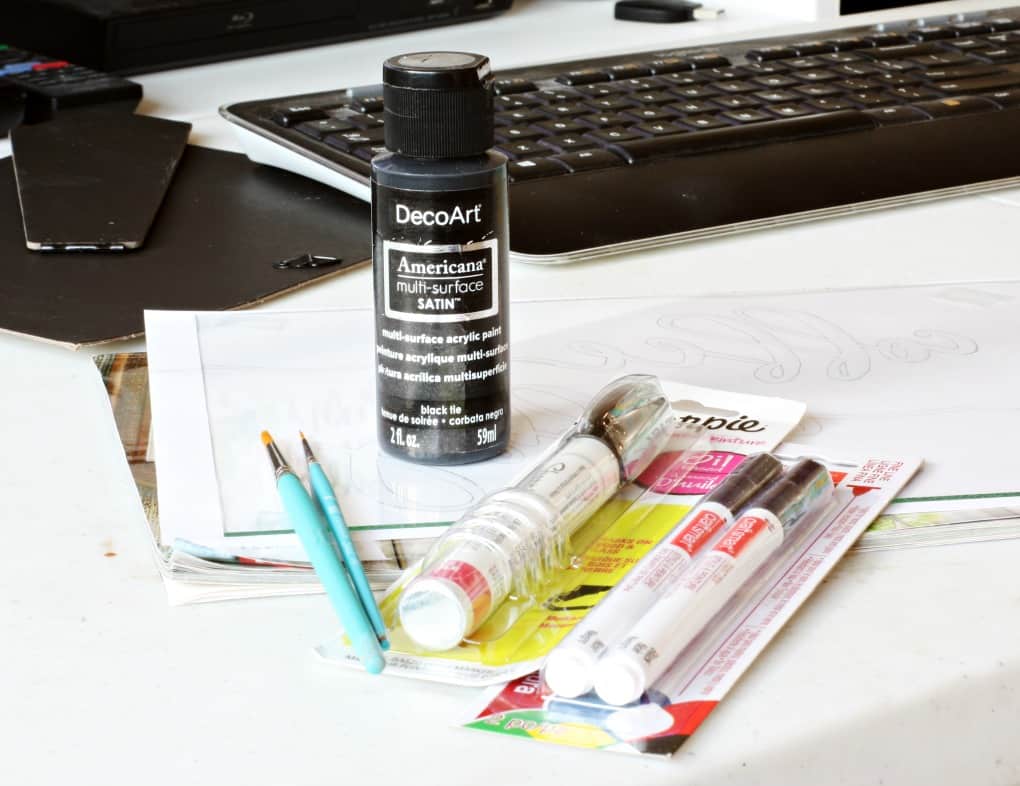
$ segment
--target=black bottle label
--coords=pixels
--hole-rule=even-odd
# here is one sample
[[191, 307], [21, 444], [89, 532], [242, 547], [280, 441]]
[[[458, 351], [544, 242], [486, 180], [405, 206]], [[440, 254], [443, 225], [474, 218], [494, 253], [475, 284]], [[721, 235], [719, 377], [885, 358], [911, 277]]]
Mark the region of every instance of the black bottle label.
[[505, 448], [509, 434], [509, 335], [505, 321], [507, 310], [507, 255], [505, 194], [499, 188], [436, 192], [413, 192], [373, 184], [377, 396], [380, 442], [386, 451], [409, 459], [435, 463], [464, 463], [496, 454]]

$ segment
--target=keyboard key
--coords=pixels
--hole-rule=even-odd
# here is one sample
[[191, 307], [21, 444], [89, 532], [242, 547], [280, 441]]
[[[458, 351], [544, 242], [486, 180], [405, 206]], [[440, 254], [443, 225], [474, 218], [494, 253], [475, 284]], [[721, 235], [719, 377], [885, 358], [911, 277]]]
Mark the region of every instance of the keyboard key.
[[549, 117], [544, 113], [534, 108], [522, 108], [511, 111], [497, 113], [495, 118], [498, 123], [506, 125], [520, 125], [545, 120]]
[[793, 69], [799, 70], [804, 69], [816, 69], [824, 67], [826, 65], [825, 61], [812, 57], [800, 57], [791, 59], [784, 60], [783, 63]]
[[730, 127], [730, 124], [712, 115], [692, 115], [683, 118], [676, 122], [696, 130], [707, 130]]
[[924, 86], [906, 86], [904, 87], [897, 87], [888, 91], [893, 97], [910, 102], [922, 101], [939, 97], [939, 93]]
[[694, 66], [689, 62], [679, 57], [668, 57], [651, 61], [648, 65], [651, 69], [653, 74], [663, 74], [679, 72], [691, 70]]
[[987, 49], [973, 53], [976, 58], [990, 63], [1011, 63], [1020, 62], [1020, 47], [1013, 47], [1009, 48]]
[[648, 76], [652, 74], [652, 70], [649, 66], [637, 63], [625, 63], [611, 66], [606, 70], [612, 79], [630, 79], [638, 77]]
[[309, 121], [301, 123], [296, 126], [297, 131], [317, 140], [321, 140], [329, 134], [352, 130], [356, 127], [351, 123], [333, 118], [329, 118], [321, 120]]
[[638, 102], [643, 105], [659, 105], [675, 101], [675, 96], [670, 93], [663, 91], [651, 91], [653, 92], [633, 93], [628, 96], [634, 101]]
[[740, 110], [723, 112], [722, 117], [742, 124], [760, 122], [774, 119], [773, 116], [761, 111], [753, 109]]
[[837, 66], [833, 66], [830, 70], [847, 77], [866, 77], [881, 70], [866, 62], [859, 62], [861, 63], [845, 64]]
[[382, 96], [362, 96], [351, 101], [350, 108], [357, 112], [370, 114], [383, 111], [384, 105]]
[[716, 104], [719, 107], [732, 110], [749, 108], [759, 106], [762, 102], [753, 97], [745, 95], [729, 95], [712, 99], [712, 103]]
[[763, 61], [761, 62], [751, 62], [744, 65], [743, 69], [749, 76], [777, 74], [787, 73], [790, 69], [778, 62]]
[[839, 79], [839, 75], [831, 70], [823, 69], [807, 69], [797, 71], [795, 75], [797, 79], [803, 82], [813, 83], [817, 83], [829, 81], [833, 81]]
[[884, 106], [897, 103], [896, 99], [886, 93], [878, 91], [862, 91], [846, 94], [845, 98], [864, 108], [871, 108]]
[[699, 72], [711, 81], [715, 82], [724, 81], [736, 80], [745, 76], [745, 72], [743, 68], [739, 66], [724, 66], [709, 69], [705, 69]]
[[784, 90], [773, 90], [771, 91], [763, 91], [752, 94], [756, 97], [768, 103], [775, 104], [799, 101], [803, 96]]
[[888, 47], [880, 47], [868, 50], [862, 55], [875, 60], [898, 60], [939, 53], [945, 51], [940, 44], [923, 42], [921, 43], [909, 43]]
[[509, 127], [497, 127], [495, 134], [496, 138], [501, 141], [506, 142], [524, 141], [538, 138], [544, 135], [541, 131], [535, 128], [526, 126], [513, 126]]
[[642, 124], [634, 127], [634, 130], [648, 136], [657, 136], [681, 133], [690, 133], [689, 129], [672, 122], [664, 121], [658, 121], [658, 122]]
[[521, 141], [512, 143], [499, 145], [496, 149], [503, 153], [510, 159], [515, 160], [540, 156], [549, 153], [548, 149], [540, 145], [536, 142], [528, 141]]
[[740, 80], [735, 80], [731, 81], [714, 83], [714, 87], [721, 92], [727, 94], [736, 94], [753, 92], [760, 89], [760, 85], [755, 84], [751, 82]]
[[821, 41], [805, 41], [792, 44], [791, 46], [795, 51], [797, 56], [806, 56], [827, 53], [832, 53], [837, 51], [837, 45], [831, 42]]
[[968, 56], [956, 51], [946, 51], [938, 54], [923, 55], [911, 59], [911, 62], [926, 69], [933, 67], [955, 65], [974, 61]]
[[582, 94], [577, 90], [571, 87], [543, 88], [533, 93], [524, 95], [532, 96], [537, 99], [542, 103], [549, 105], [565, 102], [577, 102], [583, 98]]
[[998, 17], [996, 18], [985, 19], [985, 23], [991, 26], [996, 32], [1016, 30], [1020, 29], [1020, 20], [1007, 17]]
[[718, 95], [718, 91], [708, 85], [694, 85], [686, 87], [674, 87], [669, 90], [680, 98], [689, 98], [698, 99]]
[[608, 150], [596, 149], [558, 155], [553, 160], [559, 161], [572, 172], [580, 172], [621, 165], [621, 158]]
[[833, 85], [823, 83], [821, 84], [809, 84], [793, 88], [793, 91], [807, 97], [816, 98], [840, 95], [844, 92]]
[[688, 101], [682, 101], [667, 105], [665, 109], [681, 114], [698, 114], [715, 111], [716, 107], [708, 100], [690, 100]]
[[603, 82], [577, 87], [577, 92], [584, 96], [597, 98], [614, 95], [627, 92], [627, 88], [618, 82]]
[[956, 37], [956, 32], [950, 28], [938, 26], [926, 26], [910, 30], [907, 35], [910, 40], [917, 41], [931, 41], [947, 39]]
[[979, 38], [958, 38], [960, 39], [949, 40], [945, 42], [947, 46], [963, 51], [973, 51], [988, 48], [992, 48], [992, 44]]
[[577, 120], [589, 127], [602, 128], [620, 126], [625, 126], [633, 122], [633, 119], [625, 115], [617, 113], [597, 113], [578, 117]]
[[578, 121], [571, 119], [556, 119], [550, 120], [546, 119], [541, 122], [534, 123], [535, 127], [550, 134], [557, 135], [578, 133], [582, 133], [589, 128]]
[[372, 145], [370, 146], [363, 146], [355, 147], [352, 152], [355, 157], [367, 161], [371, 161], [375, 156], [388, 151], [385, 145]]
[[749, 60], [761, 62], [796, 57], [796, 51], [789, 47], [773, 46], [753, 49], [746, 52], [745, 57]]
[[880, 85], [877, 81], [870, 79], [863, 79], [858, 78], [854, 79], [847, 79], [838, 81], [832, 84], [836, 87], [850, 91], [864, 91], [880, 89]]
[[538, 141], [540, 144], [548, 148], [561, 152], [571, 152], [593, 148], [597, 146], [595, 142], [579, 134], [566, 134], [566, 135], [546, 137]]
[[578, 85], [584, 85], [606, 81], [610, 78], [604, 71], [595, 69], [580, 69], [565, 73], [555, 78], [556, 81], [562, 84], [571, 86]]
[[828, 41], [836, 46], [837, 51], [842, 52], [857, 50], [864, 48], [868, 48], [873, 46], [872, 42], [863, 39], [858, 37], [848, 36], [850, 37], [837, 37]]
[[1002, 73], [1006, 70], [1000, 66], [988, 64], [974, 64], [933, 69], [924, 72], [925, 81], [947, 81], [979, 77]]
[[877, 125], [873, 119], [858, 111], [848, 111], [713, 129], [701, 133], [658, 136], [614, 145], [612, 149], [632, 164], [663, 157], [702, 154], [718, 150], [751, 147], [772, 143], [858, 130], [872, 129]]
[[901, 105], [866, 110], [865, 114], [875, 119], [879, 126], [888, 126], [927, 121], [930, 117], [922, 111], [908, 105]]
[[953, 95], [985, 93], [1003, 88], [1016, 87], [1020, 86], [1020, 72], [1008, 72], [976, 78], [935, 82], [933, 86], [936, 90]]
[[836, 111], [857, 108], [849, 101], [839, 97], [834, 98], [823, 98], [813, 99], [806, 102], [807, 105], [817, 110], [824, 111]]
[[533, 91], [536, 89], [535, 84], [530, 80], [522, 78], [507, 78], [493, 80], [493, 91], [496, 96], [511, 94]]
[[919, 84], [922, 80], [920, 76], [913, 74], [882, 73], [872, 76], [869, 80], [886, 87], [898, 87]]
[[798, 104], [780, 104], [766, 107], [761, 110], [781, 117], [799, 117], [809, 115], [817, 114], [817, 112], [802, 105]]
[[543, 103], [535, 96], [528, 94], [514, 94], [498, 96], [494, 99], [494, 107], [496, 111], [503, 111], [538, 106]]
[[565, 102], [561, 103], [551, 104], [545, 107], [545, 112], [550, 115], [556, 117], [572, 117], [592, 112], [592, 107], [579, 102]]
[[909, 43], [907, 38], [901, 34], [890, 32], [876, 32], [861, 37], [866, 41], [870, 41], [875, 47], [883, 47]]
[[707, 69], [725, 66], [729, 66], [730, 62], [727, 58], [717, 54], [709, 53], [704, 53], [700, 54], [690, 55], [685, 58], [690, 62], [695, 69]]
[[665, 119], [669, 119], [675, 116], [674, 113], [660, 106], [653, 107], [643, 107], [630, 109], [623, 113], [626, 116], [633, 118], [638, 122], [648, 122]]
[[844, 51], [835, 52], [819, 55], [818, 59], [830, 64], [843, 64], [853, 62], [861, 62], [865, 59], [859, 53]]
[[670, 85], [670, 82], [658, 77], [648, 77], [629, 79], [622, 79], [614, 83], [619, 85], [624, 92], [649, 92], [659, 90]]
[[305, 122], [326, 119], [326, 113], [320, 108], [307, 105], [291, 105], [278, 108], [271, 115], [272, 121], [278, 125], [285, 127], [292, 127]]
[[342, 119], [360, 128], [374, 128], [383, 126], [383, 121], [377, 117], [371, 115], [349, 114]]
[[958, 36], [973, 36], [992, 32], [992, 26], [983, 22], [973, 20], [969, 20], [956, 23], [951, 26]]
[[681, 87], [703, 84], [712, 80], [700, 72], [687, 72], [685, 73], [668, 74], [658, 78], [665, 84]]
[[538, 158], [509, 163], [507, 168], [509, 180], [513, 182], [565, 174], [569, 171], [564, 165], [552, 158]]
[[953, 98], [945, 98], [917, 103], [913, 105], [933, 118], [947, 117], [999, 110], [1000, 108], [998, 104], [989, 99], [977, 96], [961, 96]]
[[374, 129], [369, 131], [352, 130], [328, 135], [322, 141], [329, 145], [345, 152], [350, 152], [356, 147], [368, 145], [377, 145], [383, 143], [383, 134], [382, 129]]
[[984, 97], [994, 102], [1002, 109], [1020, 106], [1020, 89], [1014, 89], [1012, 90], [1003, 90], [985, 94]]
[[632, 129], [621, 127], [611, 128], [589, 130], [586, 134], [586, 136], [602, 144], [607, 144], [631, 140], [641, 138], [641, 134], [635, 133]]

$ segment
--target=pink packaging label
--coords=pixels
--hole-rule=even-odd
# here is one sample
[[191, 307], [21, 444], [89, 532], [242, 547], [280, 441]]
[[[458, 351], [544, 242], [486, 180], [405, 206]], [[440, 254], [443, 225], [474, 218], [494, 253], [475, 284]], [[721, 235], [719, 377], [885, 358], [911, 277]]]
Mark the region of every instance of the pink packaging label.
[[682, 454], [675, 452], [661, 453], [637, 480], [637, 483], [657, 493], [679, 495], [705, 494], [715, 490], [729, 474], [739, 466], [745, 459], [744, 455], [727, 451], [710, 451], [690, 458], [693, 466], [682, 460]]

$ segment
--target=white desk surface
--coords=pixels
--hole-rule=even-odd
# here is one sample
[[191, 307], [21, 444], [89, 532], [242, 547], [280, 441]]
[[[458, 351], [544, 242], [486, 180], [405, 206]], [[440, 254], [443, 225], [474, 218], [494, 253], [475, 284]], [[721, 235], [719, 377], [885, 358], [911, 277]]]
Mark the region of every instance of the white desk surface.
[[[543, 746], [453, 728], [479, 701], [472, 691], [336, 670], [318, 662], [310, 649], [334, 630], [326, 599], [311, 597], [168, 608], [144, 535], [141, 511], [88, 355], [1, 335], [0, 518], [6, 542], [0, 562], [0, 758], [9, 784], [121, 784], [218, 783], [271, 784], [394, 783], [504, 784], [637, 782], [651, 784], [1020, 784], [1020, 541], [850, 555], [832, 575], [677, 756], [669, 762]], [[856, 216], [558, 268], [517, 266], [510, 272], [514, 298], [777, 290], [1015, 279], [1020, 189]], [[521, 0], [511, 13], [489, 21], [145, 76], [145, 112], [193, 121], [196, 143], [234, 148], [230, 131], [214, 111], [220, 103], [374, 82], [383, 58], [399, 51], [448, 48], [486, 52], [500, 66], [727, 37], [791, 22], [735, 3], [726, 22], [676, 26], [614, 22], [609, 1]], [[280, 306], [370, 305], [371, 275], [365, 268], [276, 301]], [[520, 339], [542, 327], [514, 325]], [[980, 7], [970, 2], [949, 4], [951, 10]]]

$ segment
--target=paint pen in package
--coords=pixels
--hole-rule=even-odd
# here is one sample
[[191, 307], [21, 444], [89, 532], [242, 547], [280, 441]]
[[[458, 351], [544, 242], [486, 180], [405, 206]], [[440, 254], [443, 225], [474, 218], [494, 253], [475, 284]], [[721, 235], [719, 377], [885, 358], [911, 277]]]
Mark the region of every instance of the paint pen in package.
[[424, 52], [389, 58], [383, 68], [385, 152], [372, 160], [372, 210], [376, 329], [377, 418], [379, 446], [389, 454], [417, 462], [447, 465], [475, 462], [504, 452], [510, 435], [508, 291], [508, 222], [506, 158], [494, 150], [492, 77], [487, 57], [459, 52]]
[[637, 477], [666, 446], [675, 426], [671, 403], [655, 377], [634, 374], [614, 381], [594, 398], [573, 428], [517, 484], [489, 496], [471, 509], [443, 535], [426, 556], [420, 574], [406, 586], [399, 601], [399, 616], [404, 631], [423, 649], [448, 650], [475, 631], [510, 594], [526, 597], [534, 593], [553, 568], [566, 564], [570, 536], [606, 503], [626, 483]]
[[599, 697], [608, 704], [623, 705], [635, 700], [662, 675], [680, 653], [701, 631], [711, 619], [755, 572], [783, 543], [785, 533], [802, 521], [810, 513], [827, 504], [832, 495], [833, 485], [826, 466], [810, 459], [801, 459], [775, 483], [762, 492], [723, 534], [713, 547], [690, 568], [631, 628], [619, 644], [606, 654], [596, 665], [594, 685]]
[[653, 549], [633, 567], [616, 587], [574, 627], [549, 655], [544, 665], [543, 676], [547, 685], [558, 695], [573, 698], [590, 691], [594, 684], [594, 673], [598, 659], [624, 636], [635, 622], [666, 592], [679, 581], [694, 558], [712, 543], [722, 530], [732, 524], [739, 511], [782, 472], [781, 461], [764, 453], [747, 458], [714, 491], [709, 494]]

